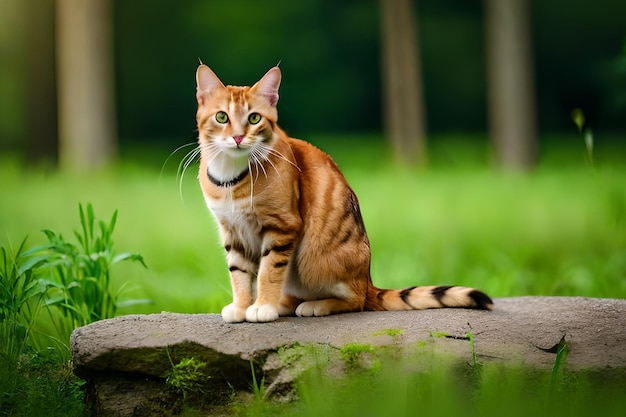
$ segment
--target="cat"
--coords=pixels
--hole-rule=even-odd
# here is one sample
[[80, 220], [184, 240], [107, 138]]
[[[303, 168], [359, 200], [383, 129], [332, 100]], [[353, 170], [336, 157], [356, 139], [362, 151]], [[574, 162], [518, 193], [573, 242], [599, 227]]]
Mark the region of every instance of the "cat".
[[490, 297], [476, 289], [458, 286], [416, 286], [398, 290], [379, 289], [373, 285], [370, 275], [370, 245], [356, 196], [339, 169], [330, 156], [307, 142], [289, 137], [278, 125], [277, 103], [282, 71], [277, 67], [272, 68], [253, 86], [225, 86], [208, 66], [201, 64], [196, 71], [197, 122], [200, 157], [199, 181], [207, 206], [215, 217], [226, 254], [233, 296], [233, 302], [222, 309], [221, 314], [225, 322], [272, 322], [283, 316], [319, 316], [356, 311], [413, 310], [449, 307], [491, 309], [493, 303]]

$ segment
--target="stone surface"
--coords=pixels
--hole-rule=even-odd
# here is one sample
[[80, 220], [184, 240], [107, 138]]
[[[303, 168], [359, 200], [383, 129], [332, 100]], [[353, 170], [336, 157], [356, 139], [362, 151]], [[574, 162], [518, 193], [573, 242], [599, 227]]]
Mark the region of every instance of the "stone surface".
[[[420, 343], [428, 343], [438, 350], [455, 354], [468, 361], [472, 355], [465, 335], [470, 331], [473, 336], [478, 360], [511, 362], [550, 369], [555, 359], [554, 348], [563, 338], [569, 349], [566, 365], [572, 369], [589, 368], [626, 368], [626, 300], [581, 298], [577, 297], [521, 297], [496, 299], [494, 311], [451, 309], [399, 312], [374, 312], [354, 313], [318, 318], [280, 318], [277, 322], [261, 324], [225, 324], [219, 315], [205, 314], [194, 315], [166, 313], [147, 315], [130, 315], [102, 321], [77, 329], [71, 337], [71, 347], [76, 373], [91, 382], [92, 390], [90, 395], [100, 415], [149, 415], [148, 401], [169, 403], [162, 394], [146, 394], [147, 400], [135, 398], [132, 407], [109, 409], [110, 405], [123, 400], [114, 398], [117, 389], [138, 393], [148, 385], [163, 385], [174, 364], [185, 358], [195, 357], [208, 365], [202, 370], [214, 383], [216, 397], [223, 395], [222, 388], [249, 390], [251, 375], [251, 359], [260, 378], [265, 375], [267, 384], [276, 391], [290, 380], [288, 365], [277, 360], [275, 353], [283, 346], [314, 344], [326, 349], [340, 348], [349, 343], [410, 347]], [[395, 335], [390, 329], [402, 329], [401, 335]]]

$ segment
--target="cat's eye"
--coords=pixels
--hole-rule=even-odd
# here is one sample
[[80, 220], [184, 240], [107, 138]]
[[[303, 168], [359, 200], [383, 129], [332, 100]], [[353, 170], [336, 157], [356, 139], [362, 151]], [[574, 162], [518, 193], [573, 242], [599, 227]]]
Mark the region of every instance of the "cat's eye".
[[261, 119], [261, 115], [257, 113], [251, 113], [248, 118], [249, 123], [254, 125], [255, 124], [259, 123]]
[[217, 122], [223, 124], [227, 123], [229, 119], [227, 114], [225, 112], [221, 111], [220, 111], [216, 113], [215, 118]]

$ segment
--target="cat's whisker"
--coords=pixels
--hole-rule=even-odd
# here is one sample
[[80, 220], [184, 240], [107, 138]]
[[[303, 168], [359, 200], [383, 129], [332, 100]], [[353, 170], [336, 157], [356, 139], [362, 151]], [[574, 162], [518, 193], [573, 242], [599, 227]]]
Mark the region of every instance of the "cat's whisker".
[[301, 169], [293, 162], [286, 157], [280, 152], [269, 146], [265, 144], [261, 144], [266, 149], [268, 153], [274, 156], [287, 162], [295, 168], [301, 173]]
[[200, 154], [201, 150], [200, 146], [197, 146], [197, 147], [188, 152], [185, 156], [181, 162], [182, 163], [184, 163], [182, 168], [187, 168], [199, 154]]
[[[186, 147], [192, 146], [196, 146], [197, 144], [196, 142], [192, 142], [190, 143], [184, 144], [178, 147], [170, 153], [163, 163], [160, 172], [159, 178], [161, 179], [166, 165], [169, 161], [177, 152]], [[184, 159], [186, 156], [182, 158]]]
[[[203, 143], [199, 144], [185, 155], [179, 164], [177, 172], [177, 178], [179, 186], [179, 194], [182, 201], [184, 202], [183, 191], [183, 184], [184, 176], [188, 168], [199, 159], [204, 149], [206, 154], [211, 155], [210, 162], [219, 155], [219, 149], [214, 143]], [[189, 146], [190, 144], [183, 146]]]
[[267, 173], [264, 166], [263, 161], [263, 154], [261, 153], [256, 149], [255, 150], [254, 149], [250, 155], [250, 156], [254, 163], [257, 168], [257, 176], [259, 172], [259, 166], [263, 172], [264, 175], [267, 179]]
[[[250, 207], [253, 208], [254, 206], [254, 186], [259, 177], [260, 170], [257, 167], [255, 175], [256, 174], [254, 179], [251, 178], [250, 202]], [[257, 159], [255, 152], [252, 152], [248, 160], [248, 172], [252, 177], [252, 163], [256, 166], [261, 166], [265, 172], [263, 167]]]
[[[256, 180], [251, 180], [250, 193], [250, 206], [253, 210], [254, 206], [254, 186], [257, 179], [258, 181], [258, 169], [257, 171], [257, 175], [255, 179]], [[252, 160], [248, 159], [248, 169], [249, 175], [252, 175], [251, 165], [251, 161]]]
[[264, 154], [263, 153], [263, 158], [274, 170], [279, 177], [279, 178], [281, 177], [281, 173], [280, 172], [276, 167], [275, 165], [269, 157], [268, 155]]
[[183, 191], [182, 189], [184, 177], [186, 171], [195, 161], [199, 156], [201, 152], [200, 147], [196, 147], [185, 155], [185, 157], [181, 161], [177, 173], [177, 177], [179, 185], [179, 194], [182, 201], [184, 202]]
[[301, 169], [297, 166], [297, 164], [292, 161], [284, 155], [279, 151], [270, 146], [264, 145], [268, 148], [268, 152], [277, 157], [283, 160], [293, 166], [301, 173]]
[[281, 174], [272, 160], [271, 161], [270, 155], [276, 156], [277, 158], [285, 160], [288, 162], [291, 162], [282, 156], [279, 152], [273, 153], [271, 148], [265, 144], [261, 144], [260, 148], [262, 148], [258, 152], [263, 161], [260, 162], [263, 168], [263, 162], [267, 162], [274, 170], [279, 177], [281, 177]]
[[185, 171], [187, 167], [193, 160], [197, 155], [198, 154], [197, 149], [199, 148], [194, 148], [194, 149], [190, 151], [183, 157], [179, 163], [177, 171], [176, 177], [178, 181], [181, 181]]
[[213, 141], [209, 142], [201, 143], [200, 148], [208, 154], [214, 156], [218, 155], [221, 151], [220, 152], [220, 147], [214, 142]]
[[[248, 170], [250, 173], [251, 176], [252, 174], [252, 165], [257, 166], [258, 166], [259, 162], [258, 162], [254, 153], [251, 153], [250, 157], [248, 161]], [[255, 177], [253, 181], [253, 184], [258, 180], [259, 176], [259, 169], [257, 168], [255, 173]]]
[[210, 144], [205, 144], [201, 146], [201, 153], [204, 149], [204, 153], [207, 158], [208, 158], [207, 162], [207, 166], [209, 166], [219, 155], [220, 157], [221, 152], [218, 146], [213, 143], [208, 143]]

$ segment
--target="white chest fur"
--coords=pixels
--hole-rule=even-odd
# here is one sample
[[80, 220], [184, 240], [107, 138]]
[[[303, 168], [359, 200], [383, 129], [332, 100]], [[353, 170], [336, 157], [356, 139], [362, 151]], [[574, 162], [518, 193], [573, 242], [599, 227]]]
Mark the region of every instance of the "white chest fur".
[[262, 242], [261, 233], [262, 226], [258, 218], [253, 209], [252, 201], [246, 198], [235, 200], [229, 198], [225, 198], [217, 200], [207, 198], [206, 201], [208, 207], [216, 219], [220, 226], [220, 231], [224, 240], [231, 239], [243, 245], [247, 253], [255, 257], [259, 257], [261, 253]]

